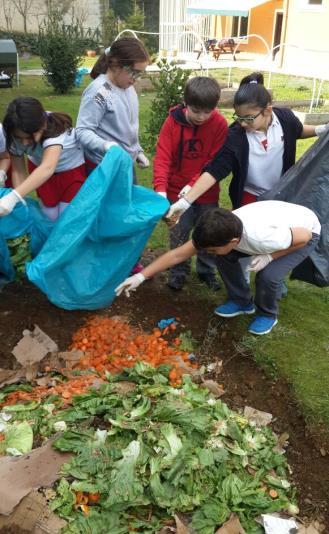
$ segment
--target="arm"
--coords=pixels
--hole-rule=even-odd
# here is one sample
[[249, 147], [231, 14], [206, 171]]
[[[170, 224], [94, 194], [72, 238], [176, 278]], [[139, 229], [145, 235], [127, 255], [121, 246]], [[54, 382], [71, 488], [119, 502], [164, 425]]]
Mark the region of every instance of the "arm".
[[15, 189], [23, 198], [30, 193], [35, 190], [39, 187], [51, 177], [54, 173], [61, 154], [62, 149], [62, 145], [53, 145], [48, 147], [44, 150], [42, 160], [40, 165], [19, 185]]
[[146, 278], [150, 278], [156, 274], [184, 261], [192, 256], [196, 254], [196, 250], [191, 240], [183, 245], [164, 254], [157, 259], [139, 273], [128, 278], [118, 286], [115, 290], [116, 295], [119, 296], [124, 291], [127, 297], [129, 296], [129, 292], [135, 290]]
[[304, 124], [303, 127], [303, 129], [300, 138], [303, 139], [304, 139], [316, 136], [316, 126]]
[[277, 259], [288, 254], [306, 246], [308, 242], [312, 239], [312, 232], [304, 228], [297, 227], [295, 228], [291, 228], [292, 239], [290, 247], [286, 249], [274, 252], [271, 255], [273, 259]]
[[167, 190], [168, 179], [173, 159], [173, 154], [172, 131], [170, 125], [170, 120], [168, 117], [161, 128], [156, 148], [156, 154], [154, 159], [153, 174], [153, 186], [155, 191], [159, 193], [168, 191]]
[[2, 170], [6, 173], [8, 170], [10, 166], [10, 158], [8, 153], [7, 152], [4, 152], [0, 153], [0, 170]]
[[106, 101], [101, 101], [95, 97], [92, 98], [84, 96], [82, 98], [79, 110], [76, 127], [76, 135], [78, 140], [84, 148], [88, 148], [89, 152], [95, 152], [103, 156], [107, 150], [107, 141], [100, 137], [96, 132], [103, 118], [106, 111]]
[[11, 155], [12, 169], [12, 179], [13, 187], [15, 188], [19, 186], [26, 178], [27, 176], [27, 172], [25, 160], [25, 156], [24, 155], [20, 156]]

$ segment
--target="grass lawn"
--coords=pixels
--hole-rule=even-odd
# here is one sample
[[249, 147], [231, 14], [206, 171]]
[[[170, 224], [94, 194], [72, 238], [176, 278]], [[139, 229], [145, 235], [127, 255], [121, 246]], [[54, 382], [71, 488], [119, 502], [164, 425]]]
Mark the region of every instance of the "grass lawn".
[[[19, 58], [20, 71], [21, 70], [42, 69], [41, 60], [39, 56], [32, 55], [26, 59], [22, 57]], [[88, 68], [93, 66], [97, 58], [84, 56], [83, 58], [83, 62], [81, 66], [87, 67]]]
[[[280, 303], [280, 323], [270, 335], [259, 338], [245, 335], [240, 343], [251, 350], [257, 362], [272, 374], [281, 374], [288, 380], [301, 404], [305, 415], [315, 422], [322, 422], [329, 426], [329, 335], [328, 331], [329, 301], [329, 288], [321, 289], [299, 282], [288, 282], [289, 296]], [[41, 100], [47, 110], [66, 111], [76, 120], [82, 88], [76, 89], [69, 95], [54, 95], [49, 87], [45, 85], [41, 77], [23, 76], [20, 87], [11, 89], [1, 89], [0, 108], [0, 122], [9, 101], [20, 95], [32, 95]], [[168, 244], [166, 226], [160, 221], [147, 246], [166, 250]], [[141, 132], [146, 128], [152, 95], [147, 93], [140, 96], [140, 116]], [[147, 187], [151, 187], [152, 169], [138, 170], [139, 182]], [[222, 181], [221, 206], [230, 207], [227, 191], [229, 179]], [[223, 290], [217, 295], [204, 290], [213, 303], [217, 305], [226, 298]], [[298, 158], [312, 144], [313, 140], [298, 141]], [[231, 322], [244, 333], [247, 322], [245, 318], [239, 318]], [[228, 110], [224, 112], [229, 120], [233, 112]], [[85, 78], [84, 85], [90, 80]]]

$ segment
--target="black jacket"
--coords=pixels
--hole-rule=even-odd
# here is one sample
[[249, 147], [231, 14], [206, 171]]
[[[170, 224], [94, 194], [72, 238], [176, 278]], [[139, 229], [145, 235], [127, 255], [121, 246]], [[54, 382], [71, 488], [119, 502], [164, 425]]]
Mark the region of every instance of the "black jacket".
[[[232, 172], [233, 176], [229, 188], [229, 193], [234, 210], [240, 207], [245, 184], [247, 178], [249, 158], [249, 145], [246, 132], [238, 122], [234, 122], [229, 128], [228, 135], [225, 144], [217, 153], [213, 160], [203, 168], [203, 172], [208, 172], [218, 181], [222, 180]], [[282, 172], [283, 175], [290, 167], [294, 165], [296, 156], [296, 141], [302, 135], [303, 125], [290, 109], [282, 108], [273, 108], [274, 113], [278, 118], [283, 130], [284, 140], [283, 167]]]

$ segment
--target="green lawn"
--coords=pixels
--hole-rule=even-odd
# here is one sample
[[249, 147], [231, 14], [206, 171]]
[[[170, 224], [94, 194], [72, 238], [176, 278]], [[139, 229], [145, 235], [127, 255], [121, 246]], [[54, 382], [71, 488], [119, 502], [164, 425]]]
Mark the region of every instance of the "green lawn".
[[[329, 426], [329, 338], [328, 329], [329, 303], [329, 289], [320, 289], [306, 284], [288, 281], [289, 295], [280, 305], [280, 321], [273, 333], [263, 338], [255, 338], [251, 336], [244, 336], [241, 343], [250, 348], [257, 362], [266, 368], [267, 372], [280, 374], [288, 380], [293, 388], [306, 416], [316, 422], [323, 422]], [[67, 111], [76, 120], [82, 88], [76, 89], [69, 95], [54, 95], [49, 87], [45, 85], [41, 77], [24, 76], [19, 88], [1, 89], [0, 108], [0, 122], [9, 101], [19, 95], [32, 95], [41, 100], [47, 110]], [[167, 229], [161, 221], [149, 241], [149, 247], [166, 249], [168, 245], [167, 236]], [[146, 126], [152, 94], [140, 95], [140, 115], [141, 133]], [[140, 184], [151, 187], [152, 168], [143, 171], [138, 170]], [[213, 304], [217, 305], [226, 298], [223, 290], [217, 295], [202, 289]], [[221, 205], [230, 207], [227, 191], [229, 178], [222, 182]], [[312, 144], [313, 140], [298, 141], [298, 157]], [[233, 322], [241, 332], [245, 331], [247, 320], [243, 318]], [[196, 291], [200, 291], [199, 286], [192, 281], [192, 285]], [[225, 109], [225, 114], [230, 118], [232, 111]], [[90, 80], [86, 78], [84, 84]]]
[[[20, 71], [21, 70], [42, 69], [41, 60], [39, 56], [36, 56], [32, 55], [26, 59], [22, 57], [19, 58]], [[87, 67], [87, 68], [92, 67], [97, 59], [97, 57], [91, 57], [84, 56], [82, 66]]]

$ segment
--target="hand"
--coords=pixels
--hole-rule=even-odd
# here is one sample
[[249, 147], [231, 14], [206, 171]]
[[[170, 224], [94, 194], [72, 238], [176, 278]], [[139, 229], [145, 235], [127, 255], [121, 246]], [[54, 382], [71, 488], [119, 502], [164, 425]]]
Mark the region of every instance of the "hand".
[[140, 285], [145, 281], [145, 277], [142, 273], [138, 273], [128, 278], [118, 286], [115, 289], [116, 296], [119, 296], [124, 291], [126, 296], [130, 298], [130, 291], [135, 291], [139, 285]]
[[119, 146], [118, 143], [110, 141], [106, 141], [104, 144], [104, 152], [106, 152], [112, 148], [114, 146]]
[[247, 266], [246, 271], [250, 271], [257, 272], [263, 269], [272, 261], [273, 261], [273, 257], [269, 254], [260, 254], [262, 255], [258, 255], [254, 256], [250, 264]]
[[139, 167], [143, 169], [149, 167], [150, 163], [148, 159], [143, 152], [140, 152], [137, 157], [136, 161]]
[[329, 129], [329, 123], [327, 123], [323, 125], [319, 125], [315, 127], [315, 135], [319, 137], [325, 134]]
[[172, 226], [178, 222], [181, 216], [185, 211], [191, 207], [191, 204], [184, 198], [180, 198], [176, 203], [172, 204], [169, 210], [165, 216], [165, 219], [168, 225], [168, 226]]
[[22, 197], [16, 190], [12, 190], [9, 194], [5, 196], [0, 199], [0, 217], [5, 216], [12, 212], [14, 208], [18, 202], [22, 202], [25, 206], [26, 204], [25, 200]]
[[158, 194], [164, 198], [167, 198], [167, 193], [163, 191], [159, 192], [157, 192]]
[[3, 188], [5, 187], [5, 183], [7, 179], [7, 175], [5, 171], [4, 170], [0, 170], [0, 187]]
[[185, 185], [187, 186], [184, 186], [178, 194], [178, 198], [182, 198], [193, 188], [189, 185]]

